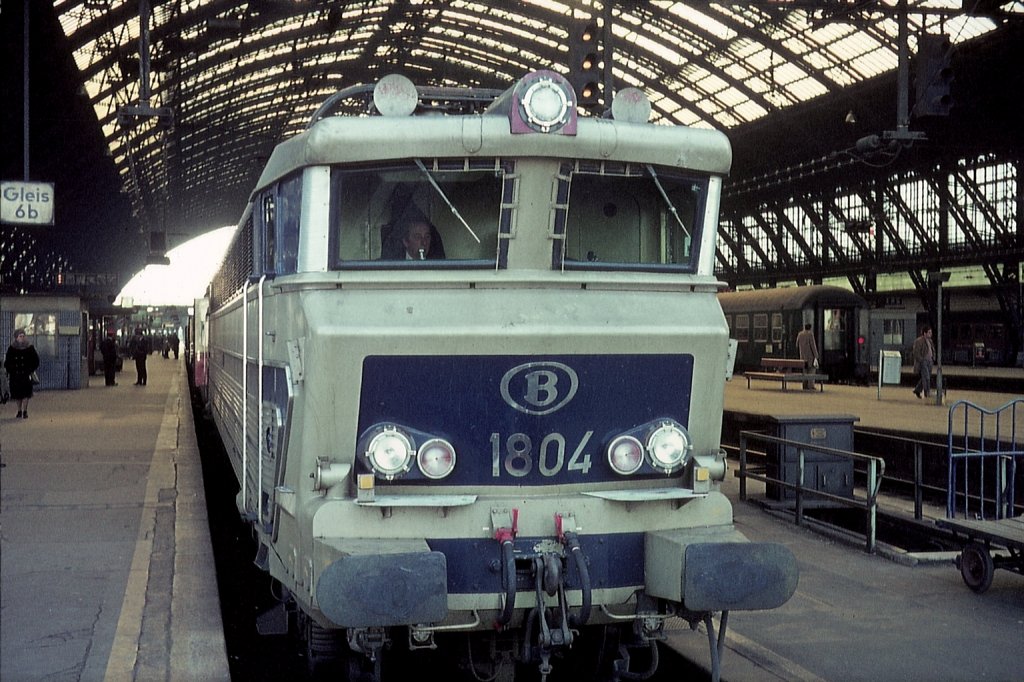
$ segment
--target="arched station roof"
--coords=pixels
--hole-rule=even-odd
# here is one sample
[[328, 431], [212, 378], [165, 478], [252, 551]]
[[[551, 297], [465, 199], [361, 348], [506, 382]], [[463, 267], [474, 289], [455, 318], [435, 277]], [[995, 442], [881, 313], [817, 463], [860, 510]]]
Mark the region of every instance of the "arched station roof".
[[897, 70], [901, 11], [906, 10], [907, 48], [912, 55], [922, 34], [947, 35], [952, 45], [982, 38], [1007, 21], [1024, 15], [1024, 4], [934, 0], [878, 1], [632, 2], [521, 0], [365, 0], [360, 2], [320, 0], [57, 0], [54, 4], [92, 106], [138, 222], [185, 234], [236, 220], [262, 163], [276, 143], [300, 130], [322, 101], [340, 88], [373, 81], [391, 72], [403, 72], [420, 85], [504, 88], [530, 69], [547, 68], [567, 73], [574, 27], [589, 21], [601, 27], [611, 89], [636, 86], [650, 95], [657, 122], [732, 129], [777, 115], [793, 105], [835, 95], [848, 87]]
[[[170, 249], [195, 235], [236, 222], [266, 158], [277, 143], [302, 129], [318, 106], [335, 91], [398, 71], [422, 86], [475, 86], [502, 90], [531, 69], [552, 69], [573, 76], [572, 49], [584, 26], [598, 26], [604, 93], [635, 85], [650, 95], [655, 122], [721, 128], [732, 139], [734, 164], [723, 188], [718, 275], [734, 287], [844, 277], [859, 294], [874, 291], [878, 274], [891, 273], [924, 291], [931, 269], [959, 265], [977, 268], [1000, 295], [1000, 307], [1021, 326], [1017, 271], [1024, 258], [1024, 211], [1020, 208], [1024, 139], [1014, 94], [1024, 88], [1024, 3], [993, 0], [753, 0], [749, 2], [584, 0], [137, 0], [18, 0], [4, 5], [3, 62], [22, 65], [21, 4], [31, 11], [30, 85], [32, 154], [25, 154], [25, 179], [55, 181], [57, 221], [49, 231], [5, 225], [0, 245], [0, 287], [53, 289], [62, 272], [97, 273], [96, 281], [124, 283], [161, 244]], [[937, 45], [956, 67], [955, 106], [949, 116], [920, 117], [914, 91], [919, 54], [925, 44]], [[4, 179], [14, 179], [20, 155], [17, 134], [3, 137]], [[21, 109], [4, 107], [4, 131], [20, 129]], [[15, 94], [19, 68], [3, 70]]]

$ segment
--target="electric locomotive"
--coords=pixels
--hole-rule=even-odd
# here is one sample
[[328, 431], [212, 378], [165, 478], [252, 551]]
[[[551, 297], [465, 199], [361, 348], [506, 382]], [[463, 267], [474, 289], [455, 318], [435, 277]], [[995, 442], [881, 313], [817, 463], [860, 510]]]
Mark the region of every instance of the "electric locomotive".
[[[262, 621], [296, 624], [305, 635], [311, 664], [342, 661], [351, 678], [381, 679], [389, 651], [442, 648], [477, 678], [512, 679], [518, 668], [593, 677], [644, 674], [657, 662], [654, 645], [671, 617], [705, 623], [714, 639], [714, 612], [724, 634], [728, 611], [776, 608], [793, 595], [798, 579], [794, 556], [783, 545], [750, 542], [733, 527], [731, 505], [719, 488], [728, 468], [719, 444], [729, 343], [713, 270], [721, 179], [731, 164], [730, 144], [721, 132], [649, 124], [650, 102], [635, 88], [619, 92], [604, 118], [579, 116], [573, 88], [557, 73], [536, 70], [505, 92], [421, 87], [398, 75], [339, 92], [316, 112], [305, 131], [277, 146], [253, 192], [225, 261], [209, 289], [205, 367], [209, 406], [240, 484], [236, 503], [259, 539], [257, 562], [280, 584], [286, 600]], [[594, 675], [562, 663], [584, 649]], [[712, 667], [717, 675], [720, 650], [711, 644]]]

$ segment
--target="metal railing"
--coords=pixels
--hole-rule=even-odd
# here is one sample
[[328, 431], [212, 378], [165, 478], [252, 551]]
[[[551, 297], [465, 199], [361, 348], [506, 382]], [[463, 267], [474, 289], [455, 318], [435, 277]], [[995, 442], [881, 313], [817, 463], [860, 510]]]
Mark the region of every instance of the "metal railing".
[[945, 444], [936, 442], [888, 434], [862, 429], [854, 429], [855, 438], [859, 436], [903, 446], [904, 451], [909, 448], [912, 452], [913, 470], [913, 479], [907, 479], [891, 473], [887, 476], [886, 483], [890, 484], [894, 483], [911, 485], [913, 489], [914, 509], [914, 519], [918, 521], [923, 520], [923, 500], [925, 491], [929, 491], [944, 498], [948, 490], [944, 487], [925, 483], [924, 464], [924, 454], [926, 450], [933, 450], [937, 456], [945, 457], [947, 449]]
[[[1017, 463], [1024, 460], [1024, 398], [1017, 398], [995, 409], [987, 409], [968, 401], [957, 401], [950, 406], [948, 420], [948, 457], [947, 518], [957, 518], [957, 496], [962, 494], [964, 501], [964, 519], [970, 516], [972, 497], [979, 501], [974, 515], [980, 519], [986, 519], [986, 462], [992, 462], [993, 469], [989, 474], [994, 490], [994, 516], [997, 520], [1015, 515], [1015, 488]], [[962, 432], [956, 436], [962, 441], [954, 448], [954, 429], [958, 414], [962, 412]], [[988, 441], [986, 431], [991, 417], [995, 420], [994, 436]], [[969, 492], [973, 462], [977, 494], [972, 496]], [[963, 490], [957, 491], [958, 463], [962, 464]], [[971, 435], [971, 414], [977, 419], [978, 435]], [[1008, 438], [1003, 436], [1003, 424], [1008, 421]]]
[[[795, 494], [795, 525], [804, 525], [804, 496], [809, 495], [853, 508], [862, 509], [865, 513], [866, 523], [865, 540], [867, 553], [874, 553], [876, 548], [877, 528], [877, 498], [885, 470], [885, 463], [882, 458], [773, 436], [753, 431], [741, 431], [739, 435], [739, 494], [742, 501], [747, 500], [747, 479], [755, 480], [793, 490]], [[855, 497], [847, 497], [807, 487], [804, 482], [805, 466], [805, 455], [808, 451], [864, 463], [866, 467], [866, 498], [862, 500]], [[749, 471], [747, 461], [748, 441], [795, 447], [798, 469], [795, 483]]]

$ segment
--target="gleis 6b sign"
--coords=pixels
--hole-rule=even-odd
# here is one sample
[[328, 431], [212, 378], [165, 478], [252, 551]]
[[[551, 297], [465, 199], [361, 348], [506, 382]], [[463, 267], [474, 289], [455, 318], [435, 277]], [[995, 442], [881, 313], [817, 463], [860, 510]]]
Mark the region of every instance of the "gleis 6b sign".
[[54, 187], [52, 183], [40, 183], [5, 181], [0, 184], [0, 219], [3, 223], [12, 224], [22, 224], [53, 225], [54, 205]]

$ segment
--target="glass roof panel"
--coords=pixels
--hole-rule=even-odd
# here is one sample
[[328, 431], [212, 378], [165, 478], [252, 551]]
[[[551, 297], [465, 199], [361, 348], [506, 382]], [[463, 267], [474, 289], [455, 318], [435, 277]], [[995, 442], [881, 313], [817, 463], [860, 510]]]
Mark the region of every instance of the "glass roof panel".
[[724, 41], [736, 38], [737, 33], [711, 16], [705, 14], [692, 7], [680, 3], [676, 3], [667, 9], [670, 15], [677, 16], [697, 27], [702, 31]]
[[[302, 1], [225, 3], [221, 0], [151, 1], [151, 54], [163, 63], [149, 74], [153, 106], [173, 105], [177, 135], [170, 135], [149, 120], [127, 133], [117, 122], [117, 107], [138, 102], [141, 82], [138, 74], [139, 22], [136, 0], [55, 0], [53, 4], [113, 157], [127, 184], [134, 188], [166, 181], [165, 157], [173, 154], [183, 191], [200, 206], [216, 188], [202, 186], [203, 178], [228, 177], [243, 184], [257, 171], [241, 149], [264, 154], [285, 133], [300, 129], [328, 91], [361, 82], [371, 82], [387, 71], [406, 71], [424, 84], [473, 84], [504, 89], [525, 70], [541, 67], [567, 73], [569, 17], [605, 21], [602, 0], [477, 0], [374, 0], [328, 3]], [[897, 0], [809, 4], [802, 2], [699, 3], [655, 0], [613, 4], [614, 65], [610, 65], [617, 87], [630, 84], [651, 94], [654, 121], [727, 129], [896, 70]], [[963, 0], [908, 0], [911, 53], [921, 32], [944, 33], [957, 45], [995, 29], [993, 19], [963, 15]], [[233, 21], [227, 33], [216, 33], [208, 21], [213, 18]], [[1001, 3], [1002, 10], [1024, 15], [1024, 2]], [[133, 195], [133, 205], [144, 211], [140, 198]]]

